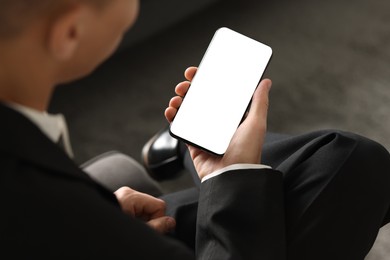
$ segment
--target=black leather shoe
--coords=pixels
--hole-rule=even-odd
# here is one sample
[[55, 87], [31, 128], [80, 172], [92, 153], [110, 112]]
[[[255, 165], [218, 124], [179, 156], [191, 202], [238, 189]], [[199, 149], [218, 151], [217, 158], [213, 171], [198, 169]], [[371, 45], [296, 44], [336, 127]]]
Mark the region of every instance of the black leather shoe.
[[167, 180], [177, 177], [184, 168], [182, 160], [180, 151], [181, 147], [181, 143], [176, 139], [172, 137], [169, 133], [169, 125], [161, 130], [150, 139], [144, 146], [142, 150], [142, 158], [143, 164], [145, 168], [152, 178], [158, 181]]

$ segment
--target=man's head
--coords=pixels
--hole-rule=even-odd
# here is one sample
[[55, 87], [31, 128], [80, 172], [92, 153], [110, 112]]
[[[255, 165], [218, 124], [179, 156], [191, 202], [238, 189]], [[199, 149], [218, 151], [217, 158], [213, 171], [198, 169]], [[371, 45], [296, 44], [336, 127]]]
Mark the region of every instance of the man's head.
[[[13, 92], [9, 96], [30, 91], [35, 94], [27, 95], [27, 99], [36, 98], [42, 92], [42, 99], [47, 99], [48, 85], [55, 85], [68, 82], [89, 74], [115, 51], [124, 34], [135, 21], [138, 13], [139, 0], [0, 0], [0, 99], [20, 101], [15, 98], [7, 97], [6, 92]], [[27, 89], [26, 82], [37, 87]], [[7, 89], [7, 85], [14, 85]]]
[[80, 2], [89, 3], [93, 6], [100, 8], [110, 0], [74, 0], [76, 1], [59, 0], [0, 0], [0, 38], [2, 39], [14, 36], [21, 32], [29, 23], [38, 17], [47, 17], [54, 16], [65, 9], [69, 4]]

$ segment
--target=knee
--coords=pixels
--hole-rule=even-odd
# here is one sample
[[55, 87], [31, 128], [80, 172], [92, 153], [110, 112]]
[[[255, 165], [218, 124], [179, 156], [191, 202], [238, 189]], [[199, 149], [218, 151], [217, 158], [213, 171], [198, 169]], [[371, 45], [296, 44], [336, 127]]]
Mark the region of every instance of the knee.
[[[369, 138], [355, 133], [343, 131], [335, 131], [335, 134], [342, 138], [346, 139], [353, 140], [355, 144], [355, 148], [354, 151], [355, 155], [364, 160], [367, 159], [373, 163], [379, 163], [379, 165], [388, 166], [390, 163], [390, 155], [388, 150], [380, 143]], [[390, 168], [383, 167], [381, 169], [388, 169]]]
[[[387, 186], [390, 191], [390, 156], [389, 152], [382, 144], [367, 137], [351, 132], [339, 130], [324, 130], [319, 133], [324, 144], [328, 146], [327, 153], [331, 153], [329, 158], [332, 158], [338, 161], [345, 160], [343, 164], [354, 165], [353, 167], [357, 172], [352, 173], [355, 178], [357, 174], [362, 175], [368, 179], [374, 179], [377, 181], [383, 181], [389, 186]], [[343, 160], [339, 157], [345, 158]], [[340, 158], [333, 158], [338, 157]]]
[[352, 170], [348, 173], [350, 179], [359, 180], [367, 187], [376, 188], [377, 192], [381, 192], [388, 197], [390, 196], [390, 155], [388, 150], [381, 144], [371, 139], [351, 132], [335, 131], [335, 135], [342, 139], [353, 140], [353, 149], [351, 149], [346, 164], [350, 166]]
[[374, 198], [373, 203], [377, 205], [378, 210], [382, 208], [384, 216], [381, 225], [384, 225], [390, 221], [390, 155], [388, 150], [381, 144], [369, 138], [350, 133], [344, 133], [350, 138], [354, 138], [357, 144], [352, 155], [354, 159], [352, 163], [356, 163], [356, 171], [349, 177], [354, 179], [356, 174], [361, 175], [356, 178], [361, 182], [361, 187], [360, 192], [365, 194], [366, 197]]
[[338, 145], [345, 144], [344, 149], [346, 146], [350, 147], [354, 149], [356, 153], [362, 154], [362, 156], [371, 158], [372, 157], [378, 157], [378, 159], [384, 159], [384, 162], [390, 162], [390, 157], [389, 152], [383, 145], [376, 141], [367, 137], [351, 132], [340, 130], [331, 129], [329, 130], [323, 130], [318, 132], [323, 136], [327, 136], [329, 140], [335, 141]]

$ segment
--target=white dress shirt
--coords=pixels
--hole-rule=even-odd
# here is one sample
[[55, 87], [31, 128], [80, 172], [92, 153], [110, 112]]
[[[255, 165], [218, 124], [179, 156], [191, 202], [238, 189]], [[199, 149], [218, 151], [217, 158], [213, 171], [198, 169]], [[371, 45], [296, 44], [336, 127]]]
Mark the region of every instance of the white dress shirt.
[[64, 116], [61, 114], [49, 114], [46, 112], [42, 112], [19, 104], [13, 103], [8, 103], [8, 106], [19, 112], [25, 116], [29, 119], [36, 125], [37, 125], [44, 134], [55, 143], [58, 143], [62, 137], [62, 140], [65, 152], [67, 153], [69, 157], [73, 158], [73, 153], [70, 142], [69, 137], [67, 125]]
[[266, 165], [260, 164], [235, 164], [228, 166], [213, 172], [214, 173], [209, 174], [206, 176], [202, 178], [201, 182], [203, 182], [209, 179], [217, 176], [227, 171], [237, 170], [242, 169], [271, 169], [271, 167]]

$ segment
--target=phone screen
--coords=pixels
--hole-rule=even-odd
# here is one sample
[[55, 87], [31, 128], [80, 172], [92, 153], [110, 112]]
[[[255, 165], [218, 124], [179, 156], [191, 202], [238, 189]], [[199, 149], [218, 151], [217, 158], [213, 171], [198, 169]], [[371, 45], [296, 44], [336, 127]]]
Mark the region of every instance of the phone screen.
[[212, 39], [193, 79], [190, 87], [170, 127], [170, 132], [172, 136], [217, 155], [223, 155], [227, 149], [232, 137], [243, 118], [256, 88], [262, 77], [272, 55], [272, 49], [268, 46], [228, 28], [224, 27], [217, 30]]

